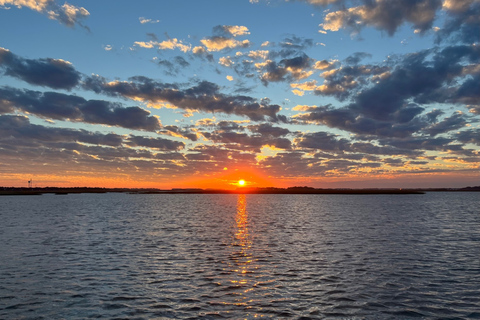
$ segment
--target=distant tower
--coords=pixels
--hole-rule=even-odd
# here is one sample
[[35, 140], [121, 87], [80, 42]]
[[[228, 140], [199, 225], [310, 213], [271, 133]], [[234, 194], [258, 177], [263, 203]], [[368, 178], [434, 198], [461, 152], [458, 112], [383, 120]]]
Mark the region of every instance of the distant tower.
[[33, 187], [33, 181], [31, 178], [28, 182], [28, 187], [31, 188]]

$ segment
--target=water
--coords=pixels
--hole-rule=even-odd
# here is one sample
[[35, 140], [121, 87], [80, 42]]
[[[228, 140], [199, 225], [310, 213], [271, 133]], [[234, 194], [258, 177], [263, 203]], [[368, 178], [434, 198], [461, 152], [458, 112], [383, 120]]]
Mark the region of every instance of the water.
[[480, 318], [480, 193], [428, 193], [424, 195], [159, 195], [95, 194], [0, 197], [0, 319], [75, 319], [98, 318], [137, 319], [214, 319], [229, 318], [320, 319], [324, 318], [387, 319], [433, 318], [456, 319]]

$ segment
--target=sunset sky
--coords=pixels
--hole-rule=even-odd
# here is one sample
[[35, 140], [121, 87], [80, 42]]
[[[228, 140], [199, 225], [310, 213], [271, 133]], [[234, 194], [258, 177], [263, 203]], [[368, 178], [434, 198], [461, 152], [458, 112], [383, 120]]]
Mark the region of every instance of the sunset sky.
[[83, 0], [63, 2], [51, 0], [0, 0], [0, 186], [26, 186], [30, 178], [38, 186], [154, 187], [158, 188], [201, 187], [230, 188], [240, 179], [245, 179], [245, 186], [371, 187], [460, 187], [480, 184], [480, 0], [407, 0], [327, 0], [143, 1]]

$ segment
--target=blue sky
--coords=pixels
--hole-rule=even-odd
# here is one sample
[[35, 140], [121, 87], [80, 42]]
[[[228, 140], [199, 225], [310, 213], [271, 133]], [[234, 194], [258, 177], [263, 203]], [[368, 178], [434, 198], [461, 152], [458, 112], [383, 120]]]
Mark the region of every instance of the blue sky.
[[34, 1], [0, 0], [0, 185], [22, 185], [33, 176], [39, 185], [64, 185], [161, 187], [230, 186], [243, 177], [252, 186], [274, 186], [309, 185], [319, 187], [417, 187], [478, 185], [479, 175], [480, 54], [478, 43], [480, 27], [480, 2], [475, 0], [349, 1], [345, 0], [249, 1], [73, 1], [63, 3], [50, 0]]

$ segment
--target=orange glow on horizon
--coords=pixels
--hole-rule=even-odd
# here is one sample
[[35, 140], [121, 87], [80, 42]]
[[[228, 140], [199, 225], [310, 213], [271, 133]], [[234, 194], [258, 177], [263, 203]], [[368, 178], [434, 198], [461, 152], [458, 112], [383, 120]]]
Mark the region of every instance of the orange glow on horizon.
[[239, 167], [225, 170], [221, 169], [217, 172], [211, 172], [207, 174], [181, 175], [154, 175], [150, 176], [127, 174], [115, 176], [108, 175], [103, 172], [91, 172], [87, 174], [78, 173], [74, 174], [45, 174], [33, 173], [25, 174], [11, 173], [3, 174], [0, 178], [0, 186], [7, 187], [27, 187], [27, 181], [33, 178], [33, 187], [94, 187], [117, 188], [155, 188], [168, 190], [175, 188], [229, 189], [235, 189], [240, 187], [239, 180], [245, 180], [243, 188], [248, 187], [254, 188], [261, 187], [276, 187], [283, 188], [295, 186], [309, 186], [319, 188], [369, 188], [373, 187], [377, 188], [394, 187], [404, 188], [415, 187], [435, 187], [439, 185], [447, 187], [462, 187], [478, 184], [478, 174], [472, 176], [471, 172], [429, 173], [416, 174], [412, 173], [399, 174], [365, 175], [345, 175], [341, 177], [277, 177], [267, 176], [257, 168]]

